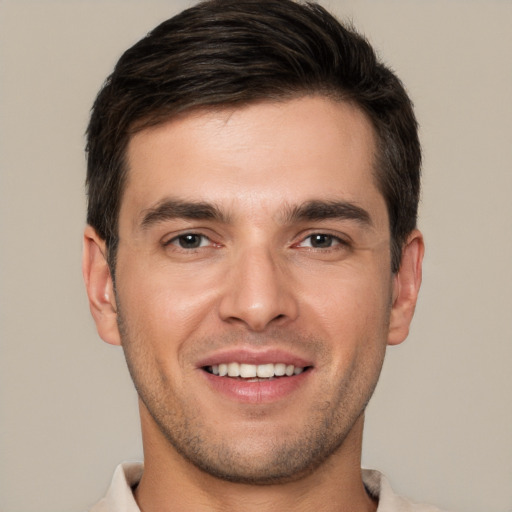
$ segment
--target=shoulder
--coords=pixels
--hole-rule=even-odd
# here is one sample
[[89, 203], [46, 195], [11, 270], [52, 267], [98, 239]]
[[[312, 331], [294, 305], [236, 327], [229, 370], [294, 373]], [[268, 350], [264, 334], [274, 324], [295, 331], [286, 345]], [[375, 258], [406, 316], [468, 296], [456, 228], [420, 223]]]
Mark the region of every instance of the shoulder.
[[404, 497], [397, 495], [392, 489], [386, 477], [379, 472], [374, 470], [362, 470], [363, 479], [366, 489], [374, 498], [378, 499], [379, 504], [376, 512], [446, 512], [432, 505], [416, 503]]

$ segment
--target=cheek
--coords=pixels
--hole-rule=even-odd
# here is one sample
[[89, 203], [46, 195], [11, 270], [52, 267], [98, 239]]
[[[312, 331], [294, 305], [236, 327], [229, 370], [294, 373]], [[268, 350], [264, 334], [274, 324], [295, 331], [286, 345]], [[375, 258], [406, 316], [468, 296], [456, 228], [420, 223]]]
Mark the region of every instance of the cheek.
[[372, 325], [378, 324], [380, 326], [389, 316], [391, 293], [391, 276], [381, 269], [369, 265], [360, 269], [346, 268], [336, 268], [328, 273], [320, 273], [316, 275], [301, 276], [297, 279], [297, 283], [302, 283], [298, 295], [307, 308], [319, 319], [323, 320], [325, 325], [336, 329], [341, 328], [340, 332], [344, 332], [348, 329], [370, 329]]
[[303, 325], [307, 329], [314, 329], [314, 333], [328, 342], [330, 354], [325, 363], [330, 369], [330, 377], [334, 382], [342, 375], [346, 375], [366, 367], [371, 375], [379, 371], [387, 341], [390, 310], [391, 280], [385, 273], [371, 272], [371, 266], [367, 272], [336, 272], [322, 282], [322, 287], [316, 279], [316, 286], [309, 286], [307, 290], [303, 289]]
[[118, 276], [117, 297], [129, 330], [147, 345], [151, 344], [157, 350], [160, 345], [166, 350], [171, 346], [178, 347], [187, 339], [197, 332], [213, 313], [213, 304], [218, 293], [215, 283], [220, 281], [209, 273], [188, 272], [187, 270], [173, 268], [168, 265], [144, 265], [140, 260], [134, 265], [128, 261], [119, 267]]

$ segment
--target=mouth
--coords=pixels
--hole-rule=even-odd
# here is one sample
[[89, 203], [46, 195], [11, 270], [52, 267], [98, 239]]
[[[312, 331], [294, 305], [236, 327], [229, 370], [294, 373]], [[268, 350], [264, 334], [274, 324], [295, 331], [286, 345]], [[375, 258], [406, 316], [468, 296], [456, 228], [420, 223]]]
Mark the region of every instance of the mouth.
[[263, 350], [256, 350], [249, 348], [243, 347], [221, 351], [205, 356], [196, 366], [206, 379], [210, 390], [214, 392], [215, 397], [223, 396], [238, 403], [255, 404], [268, 404], [281, 401], [298, 395], [301, 389], [305, 389], [313, 374], [315, 367], [314, 362], [311, 358], [306, 359], [299, 354], [277, 348], [267, 348]]
[[292, 364], [280, 363], [252, 364], [233, 362], [228, 362], [207, 366], [203, 366], [203, 370], [212, 375], [220, 377], [227, 377], [233, 379], [242, 379], [249, 382], [268, 381], [296, 376], [311, 369], [311, 366], [296, 366]]

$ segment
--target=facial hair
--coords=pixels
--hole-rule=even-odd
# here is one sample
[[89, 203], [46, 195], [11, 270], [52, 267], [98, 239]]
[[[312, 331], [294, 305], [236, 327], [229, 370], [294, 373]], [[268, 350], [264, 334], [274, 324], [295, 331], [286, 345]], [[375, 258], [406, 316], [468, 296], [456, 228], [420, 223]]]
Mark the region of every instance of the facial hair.
[[[209, 475], [226, 481], [256, 485], [268, 485], [296, 481], [313, 472], [333, 454], [338, 451], [364, 410], [374, 390], [383, 362], [385, 344], [370, 357], [363, 358], [364, 363], [351, 365], [336, 384], [326, 381], [322, 383], [316, 402], [304, 411], [305, 418], [296, 428], [292, 426], [287, 431], [269, 435], [261, 447], [261, 429], [258, 425], [258, 413], [254, 411], [255, 430], [246, 429], [240, 441], [240, 436], [218, 436], [215, 427], [197, 406], [192, 397], [176, 387], [171, 376], [167, 374], [161, 362], [151, 356], [145, 348], [147, 342], [143, 334], [130, 327], [118, 303], [118, 324], [126, 359], [131, 376], [143, 405], [168, 443], [183, 459]], [[282, 347], [305, 346], [319, 360], [328, 361], [330, 356], [326, 343], [309, 334], [303, 334], [276, 328], [264, 335], [231, 332], [215, 338], [201, 339], [189, 345], [193, 347], [187, 357], [194, 360], [194, 354], [204, 352], [205, 348], [227, 347], [240, 343], [240, 339], [255, 346], [265, 344], [264, 339], [271, 339]]]

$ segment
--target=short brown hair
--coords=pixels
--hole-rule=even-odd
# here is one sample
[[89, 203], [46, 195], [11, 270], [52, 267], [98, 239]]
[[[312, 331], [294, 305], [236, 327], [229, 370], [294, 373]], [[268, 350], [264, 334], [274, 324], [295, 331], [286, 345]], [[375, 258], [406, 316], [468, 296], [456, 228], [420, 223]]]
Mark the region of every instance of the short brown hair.
[[87, 174], [88, 208], [87, 221], [106, 242], [110, 267], [114, 270], [118, 236], [118, 217], [126, 174], [125, 152], [131, 135], [140, 129], [166, 121], [178, 113], [195, 108], [244, 105], [260, 100], [278, 100], [311, 94], [319, 94], [356, 104], [372, 122], [377, 138], [375, 174], [377, 185], [386, 201], [390, 221], [392, 272], [399, 269], [402, 248], [407, 236], [416, 226], [420, 186], [421, 151], [412, 104], [400, 80], [379, 61], [367, 40], [350, 27], [344, 26], [323, 8], [315, 3], [302, 4], [289, 0], [210, 0], [197, 5], [164, 22], [123, 54], [96, 98], [87, 132], [88, 169]]

